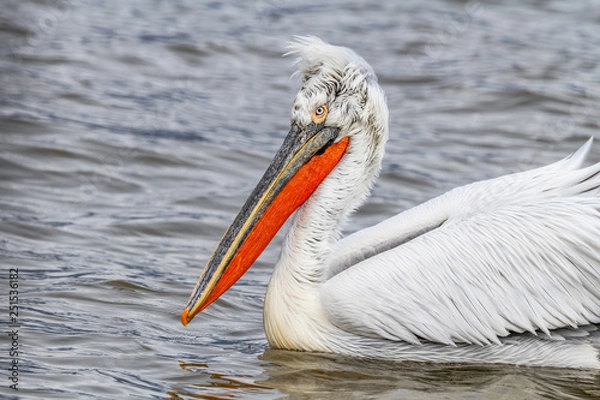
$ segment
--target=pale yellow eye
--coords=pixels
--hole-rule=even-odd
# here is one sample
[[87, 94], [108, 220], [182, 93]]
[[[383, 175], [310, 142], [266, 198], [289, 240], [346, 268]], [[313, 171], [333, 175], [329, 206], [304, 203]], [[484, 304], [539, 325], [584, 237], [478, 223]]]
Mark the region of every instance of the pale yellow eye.
[[326, 105], [322, 105], [315, 108], [312, 114], [312, 121], [318, 124], [318, 123], [322, 123], [326, 118], [328, 113], [328, 108]]

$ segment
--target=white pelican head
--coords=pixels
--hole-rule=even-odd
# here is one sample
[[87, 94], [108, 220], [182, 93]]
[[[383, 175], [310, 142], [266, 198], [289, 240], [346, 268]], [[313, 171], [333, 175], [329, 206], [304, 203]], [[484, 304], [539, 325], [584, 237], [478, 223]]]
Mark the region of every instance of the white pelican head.
[[298, 56], [298, 73], [303, 79], [303, 84], [294, 101], [291, 119], [291, 129], [268, 169], [223, 237], [204, 269], [182, 315], [182, 322], [185, 326], [202, 310], [214, 301], [239, 279], [254, 262], [290, 215], [306, 201], [321, 184], [343, 180], [345, 184], [334, 186], [345, 189], [324, 191], [341, 207], [338, 211], [340, 222], [364, 201], [380, 169], [383, 150], [388, 134], [388, 112], [383, 91], [379, 86], [373, 70], [362, 58], [349, 49], [330, 45], [315, 37], [301, 37], [289, 46], [291, 54]]

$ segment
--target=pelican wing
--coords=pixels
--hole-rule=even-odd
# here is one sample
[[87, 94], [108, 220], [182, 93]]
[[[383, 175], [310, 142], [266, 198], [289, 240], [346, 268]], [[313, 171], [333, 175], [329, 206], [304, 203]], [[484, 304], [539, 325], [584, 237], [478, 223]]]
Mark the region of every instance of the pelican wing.
[[329, 320], [339, 328], [361, 335], [418, 343], [423, 339], [451, 345], [461, 342], [476, 344], [498, 343], [500, 338], [515, 332], [542, 332], [551, 336], [551, 330], [600, 322], [600, 199], [597, 195], [600, 184], [600, 164], [579, 168], [590, 148], [591, 140], [577, 152], [565, 159], [546, 167], [476, 183], [453, 190], [420, 206], [342, 240], [332, 254], [342, 254], [330, 260], [329, 277], [321, 292], [321, 300]]

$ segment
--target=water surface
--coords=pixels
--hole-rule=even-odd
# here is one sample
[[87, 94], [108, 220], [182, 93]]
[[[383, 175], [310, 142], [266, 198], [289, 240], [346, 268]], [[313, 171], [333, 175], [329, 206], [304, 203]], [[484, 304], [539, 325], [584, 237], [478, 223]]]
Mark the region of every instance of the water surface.
[[[262, 328], [263, 294], [282, 239], [280, 234], [244, 278], [185, 329], [178, 319], [203, 264], [260, 176], [288, 130], [291, 104], [299, 83], [290, 79], [292, 59], [280, 57], [293, 35], [315, 34], [327, 41], [352, 47], [373, 65], [389, 98], [391, 134], [381, 177], [370, 200], [348, 227], [348, 232], [365, 227], [459, 185], [541, 165], [562, 158], [600, 130], [600, 4], [596, 1], [492, 4], [454, 1], [362, 2], [224, 2], [108, 0], [104, 2], [8, 0], [0, 17], [0, 191], [2, 294], [8, 287], [8, 269], [19, 268], [19, 392], [10, 391], [6, 379], [1, 388], [5, 396], [23, 399], [115, 399], [268, 398], [545, 399], [591, 399], [600, 397], [600, 380], [595, 372], [495, 366], [393, 364], [268, 349]], [[600, 149], [592, 150], [591, 161], [600, 161]]]

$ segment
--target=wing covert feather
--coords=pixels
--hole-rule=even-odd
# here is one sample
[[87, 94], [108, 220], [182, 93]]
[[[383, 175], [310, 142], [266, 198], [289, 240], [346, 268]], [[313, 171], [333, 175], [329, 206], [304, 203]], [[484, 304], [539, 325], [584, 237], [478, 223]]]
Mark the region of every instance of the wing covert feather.
[[[551, 330], [600, 322], [600, 200], [597, 196], [600, 165], [577, 170], [590, 142], [572, 157], [546, 167], [461, 187], [409, 211], [384, 222], [384, 233], [378, 233], [377, 226], [342, 242], [337, 250], [348, 249], [352, 256], [332, 258], [332, 263], [341, 259], [345, 266], [336, 270], [322, 288], [321, 300], [330, 321], [341, 329], [361, 335], [418, 343], [423, 340], [453, 345], [462, 342], [476, 344], [499, 343], [500, 338], [514, 332], [541, 332], [552, 336]], [[381, 251], [361, 256], [359, 239], [375, 241], [382, 237], [389, 242]], [[429, 229], [413, 238], [410, 233], [410, 221], [419, 221], [421, 216]], [[406, 236], [395, 246], [393, 236], [394, 230]], [[363, 248], [374, 248], [368, 242]], [[405, 225], [394, 227], [394, 222]]]

